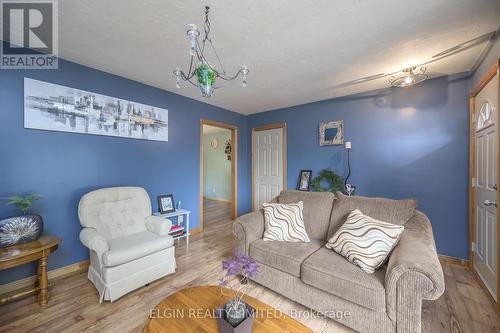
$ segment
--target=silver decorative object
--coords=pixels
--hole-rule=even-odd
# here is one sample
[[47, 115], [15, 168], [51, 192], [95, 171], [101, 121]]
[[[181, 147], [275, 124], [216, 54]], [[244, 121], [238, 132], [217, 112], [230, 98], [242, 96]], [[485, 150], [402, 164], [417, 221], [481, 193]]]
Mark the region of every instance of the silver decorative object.
[[36, 214], [30, 214], [21, 216], [11, 217], [0, 220], [0, 248], [11, 246], [28, 242], [38, 239], [41, 235], [43, 228], [43, 221], [41, 216]]
[[248, 333], [252, 332], [253, 325], [255, 313], [255, 309], [249, 305], [243, 302], [245, 308], [244, 313], [245, 315], [242, 321], [240, 321], [235, 326], [229, 322], [229, 317], [230, 315], [227, 309], [228, 303], [221, 307], [215, 310], [219, 331], [221, 333]]

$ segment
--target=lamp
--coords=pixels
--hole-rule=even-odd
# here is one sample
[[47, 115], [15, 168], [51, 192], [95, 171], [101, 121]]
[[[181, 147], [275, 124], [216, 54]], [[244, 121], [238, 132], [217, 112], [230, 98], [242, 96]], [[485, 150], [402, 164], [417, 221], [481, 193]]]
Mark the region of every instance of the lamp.
[[[233, 75], [228, 75], [223, 66], [212, 42], [210, 35], [211, 27], [211, 23], [209, 19], [209, 13], [210, 9], [207, 5], [205, 8], [205, 21], [203, 27], [204, 33], [203, 40], [199, 43], [200, 32], [195, 24], [189, 24], [186, 33], [190, 43], [190, 63], [188, 71], [185, 73], [178, 66], [173, 72], [176, 78], [176, 87], [180, 88], [181, 79], [199, 88], [202, 96], [209, 99], [213, 94], [216, 87], [214, 86], [217, 79], [221, 79], [227, 81], [235, 80], [241, 73], [242, 79], [242, 86], [247, 88], [247, 78], [249, 71], [248, 66], [243, 66]], [[210, 48], [214, 54], [218, 64], [217, 68], [210, 63], [205, 56], [206, 46]]]
[[349, 196], [354, 195], [356, 188], [357, 187], [352, 184], [348, 183], [349, 178], [351, 174], [350, 157], [350, 152], [352, 148], [352, 144], [350, 141], [346, 141], [345, 144], [345, 148], [347, 151], [347, 162], [348, 172], [346, 177], [344, 181], [345, 194]]
[[415, 73], [417, 67], [410, 67], [403, 70], [403, 75], [399, 76], [400, 77], [391, 76], [389, 79], [391, 86], [398, 87], [405, 87], [412, 86], [421, 82], [425, 81], [428, 77], [426, 73], [426, 67], [422, 66], [419, 69], [420, 73]]

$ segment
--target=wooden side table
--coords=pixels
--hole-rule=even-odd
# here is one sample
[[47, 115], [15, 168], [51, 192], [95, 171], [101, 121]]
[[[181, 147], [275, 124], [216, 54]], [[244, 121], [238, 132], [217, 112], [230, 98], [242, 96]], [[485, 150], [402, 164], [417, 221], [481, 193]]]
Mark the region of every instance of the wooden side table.
[[0, 248], [0, 270], [2, 270], [10, 268], [34, 261], [38, 261], [37, 280], [33, 288], [2, 297], [0, 297], [0, 304], [15, 300], [21, 297], [36, 294], [38, 303], [42, 306], [46, 305], [48, 301], [48, 288], [47, 265], [47, 259], [49, 255], [57, 249], [61, 239], [53, 236], [41, 236], [38, 240], [22, 244], [12, 246], [4, 248]]

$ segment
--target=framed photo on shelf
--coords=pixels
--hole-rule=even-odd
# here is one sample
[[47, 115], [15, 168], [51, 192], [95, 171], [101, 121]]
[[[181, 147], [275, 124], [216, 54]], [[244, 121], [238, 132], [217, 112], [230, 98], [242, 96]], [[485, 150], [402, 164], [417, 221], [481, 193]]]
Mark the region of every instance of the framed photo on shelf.
[[303, 191], [309, 191], [310, 187], [311, 178], [312, 174], [312, 170], [301, 170], [300, 172], [299, 179], [298, 190]]
[[159, 195], [158, 198], [159, 213], [164, 214], [170, 213], [175, 211], [174, 199], [172, 194], [167, 194], [169, 195]]

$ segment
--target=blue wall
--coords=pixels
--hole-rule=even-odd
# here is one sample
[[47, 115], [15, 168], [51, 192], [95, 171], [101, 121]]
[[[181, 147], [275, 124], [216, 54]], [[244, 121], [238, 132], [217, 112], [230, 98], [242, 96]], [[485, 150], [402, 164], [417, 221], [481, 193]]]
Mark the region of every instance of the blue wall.
[[[249, 129], [260, 125], [281, 122], [287, 122], [287, 188], [296, 188], [300, 169], [313, 169], [313, 176], [322, 168], [330, 168], [344, 176], [346, 171], [346, 153], [342, 146], [319, 147], [318, 123], [325, 121], [344, 120], [345, 135], [346, 141], [352, 141], [353, 148], [351, 154], [352, 173], [350, 182], [358, 186], [357, 193], [361, 195], [406, 198], [412, 197], [418, 199], [419, 206], [431, 219], [439, 253], [465, 259], [468, 257], [467, 245], [468, 233], [467, 210], [468, 182], [468, 101], [469, 79], [456, 76], [451, 78], [446, 77], [430, 80], [412, 88], [383, 90], [369, 94], [329, 100], [251, 115], [248, 120]], [[247, 159], [251, 163], [251, 153]]]
[[[81, 229], [77, 215], [78, 199], [86, 192], [103, 187], [123, 185], [135, 185], [145, 187], [153, 202], [153, 210], [157, 209], [156, 198], [158, 194], [173, 193], [176, 201], [181, 200], [185, 208], [192, 210], [192, 227], [199, 225], [199, 120], [203, 118], [220, 121], [238, 126], [239, 130], [238, 147], [238, 213], [242, 214], [250, 210], [250, 194], [247, 188], [247, 129], [245, 116], [116, 76], [65, 61], [59, 61], [59, 70], [26, 71], [22, 70], [1, 70], [0, 76], [0, 197], [4, 198], [16, 194], [36, 193], [44, 197], [33, 205], [32, 210], [42, 215], [45, 223], [44, 233], [58, 236], [64, 239], [59, 249], [49, 258], [49, 270], [87, 259], [89, 253], [81, 244], [78, 237]], [[169, 142], [158, 142], [101, 136], [23, 129], [23, 76], [152, 105], [169, 110]], [[34, 274], [34, 267], [26, 266], [1, 272], [0, 284]], [[14, 207], [4, 205], [5, 201], [0, 201], [0, 217], [15, 215], [17, 211]], [[170, 78], [166, 70], [166, 80]]]
[[[220, 121], [238, 126], [238, 214], [251, 210], [251, 176], [250, 127], [284, 121], [288, 124], [287, 188], [296, 188], [299, 170], [310, 169], [315, 173], [324, 168], [331, 168], [345, 175], [346, 154], [342, 147], [318, 147], [318, 125], [321, 121], [344, 120], [346, 140], [353, 142], [351, 182], [358, 186], [358, 194], [396, 198], [416, 197], [421, 208], [431, 218], [439, 253], [467, 259], [467, 230], [468, 93], [469, 79], [457, 77], [433, 79], [412, 88], [377, 91], [367, 95], [350, 96], [251, 115], [247, 117], [133, 81], [69, 62], [60, 61], [60, 70], [18, 71], [0, 70], [0, 199], [15, 194], [37, 193], [44, 198], [33, 205], [33, 210], [44, 217], [46, 234], [59, 235], [63, 240], [61, 247], [49, 260], [49, 268], [53, 269], [86, 259], [89, 253], [79, 242], [78, 235], [81, 228], [77, 216], [78, 200], [84, 193], [102, 187], [122, 185], [136, 185], [146, 187], [156, 211], [156, 195], [170, 192], [193, 212], [192, 219], [195, 228], [199, 220], [199, 119], [204, 118]], [[23, 129], [23, 76], [161, 107], [169, 110], [169, 139], [167, 143], [100, 136]], [[0, 285], [35, 273], [33, 265], [1, 272]], [[14, 207], [4, 205], [0, 200], [0, 217], [17, 214]]]

